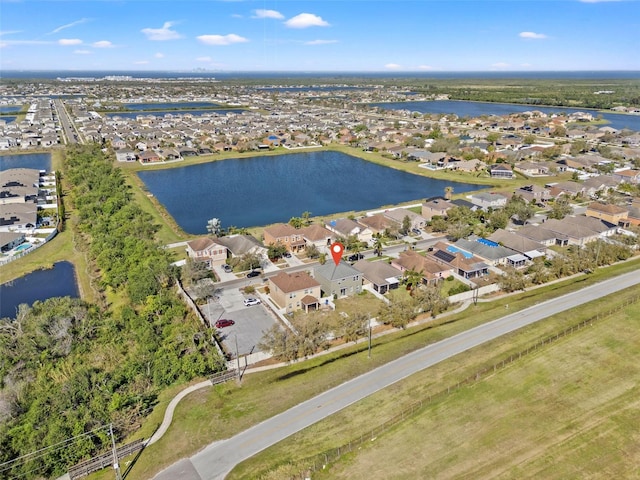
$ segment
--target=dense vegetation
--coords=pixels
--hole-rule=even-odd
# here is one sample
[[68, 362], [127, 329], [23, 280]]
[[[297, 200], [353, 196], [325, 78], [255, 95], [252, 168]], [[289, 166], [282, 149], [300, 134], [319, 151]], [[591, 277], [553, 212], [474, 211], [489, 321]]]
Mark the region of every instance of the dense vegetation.
[[[117, 441], [134, 431], [154, 403], [159, 390], [177, 381], [185, 381], [220, 369], [221, 359], [208, 339], [208, 334], [173, 291], [177, 272], [171, 267], [169, 254], [154, 241], [155, 227], [147, 214], [136, 205], [120, 173], [96, 146], [83, 146], [69, 152], [64, 173], [71, 185], [70, 195], [75, 211], [73, 224], [77, 247], [86, 250], [96, 276], [96, 287], [102, 294], [102, 305], [90, 305], [78, 300], [56, 298], [34, 304], [32, 308], [22, 305], [15, 320], [0, 319], [0, 473], [0, 477], [34, 478], [41, 475], [51, 477], [62, 473], [71, 465], [108, 447], [110, 440], [106, 426], [113, 423]], [[105, 307], [107, 295], [112, 303], [123, 307]]]

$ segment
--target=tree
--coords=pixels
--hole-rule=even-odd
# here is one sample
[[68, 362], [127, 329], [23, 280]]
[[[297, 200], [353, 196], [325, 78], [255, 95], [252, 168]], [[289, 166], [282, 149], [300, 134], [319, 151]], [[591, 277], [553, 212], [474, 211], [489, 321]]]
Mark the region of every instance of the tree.
[[302, 228], [304, 225], [304, 220], [300, 217], [292, 217], [289, 221], [288, 223], [295, 228], [298, 229]]
[[261, 266], [261, 259], [259, 255], [255, 253], [248, 252], [241, 256], [238, 260], [238, 267], [242, 270], [252, 270], [257, 268]]
[[565, 196], [561, 196], [556, 198], [552, 205], [550, 210], [547, 215], [548, 218], [561, 220], [562, 219], [573, 212], [573, 208], [571, 204]]
[[451, 200], [454, 190], [453, 186], [448, 186], [444, 188], [445, 194], [445, 199], [447, 200]]
[[343, 319], [342, 324], [343, 333], [342, 336], [345, 342], [354, 342], [365, 335], [368, 331], [369, 323], [369, 315], [364, 312], [356, 312]]
[[301, 216], [302, 220], [303, 220], [305, 225], [307, 226], [310, 225], [311, 221], [310, 222], [311, 212], [307, 211], [304, 211]]
[[316, 259], [320, 257], [320, 252], [316, 245], [314, 244], [308, 244], [305, 249], [306, 253], [309, 258]]
[[274, 260], [278, 259], [284, 256], [284, 254], [288, 251], [286, 245], [282, 244], [281, 242], [277, 242], [277, 243], [269, 245], [267, 251], [267, 255], [269, 259]]
[[378, 257], [382, 256], [383, 251], [383, 247], [382, 236], [378, 233], [374, 235], [375, 242], [374, 243], [374, 252]]
[[430, 311], [432, 316], [435, 316], [447, 309], [449, 305], [449, 299], [443, 295], [440, 288], [436, 285], [431, 285], [425, 286], [423, 285], [415, 291], [413, 297], [416, 305], [420, 311]]
[[211, 218], [207, 223], [207, 232], [214, 236], [219, 237], [222, 231], [221, 223], [220, 219], [216, 218]]
[[403, 235], [407, 235], [411, 228], [411, 220], [409, 216], [405, 215], [402, 221], [400, 232]]
[[407, 324], [415, 317], [415, 309], [412, 301], [408, 298], [401, 298], [393, 297], [390, 303], [381, 307], [377, 316], [379, 320], [386, 324], [389, 324], [396, 328], [406, 328]]
[[414, 270], [406, 270], [404, 273], [404, 280], [407, 286], [407, 289], [413, 293], [417, 286], [421, 284], [423, 280], [423, 276], [421, 272], [418, 272]]

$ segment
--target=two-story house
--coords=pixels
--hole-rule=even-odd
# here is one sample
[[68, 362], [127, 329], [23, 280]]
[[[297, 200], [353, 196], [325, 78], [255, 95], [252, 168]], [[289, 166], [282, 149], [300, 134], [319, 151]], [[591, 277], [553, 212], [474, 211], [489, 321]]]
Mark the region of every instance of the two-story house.
[[263, 233], [265, 246], [280, 244], [284, 245], [289, 252], [299, 252], [305, 248], [305, 241], [301, 231], [288, 224], [277, 224], [264, 228]]
[[319, 282], [305, 272], [301, 272], [289, 273], [280, 271], [277, 275], [269, 278], [268, 284], [270, 297], [277, 306], [289, 313], [294, 311], [304, 309], [306, 312], [320, 308], [321, 287]]
[[322, 291], [326, 297], [329, 295], [340, 297], [355, 295], [362, 291], [362, 273], [346, 262], [342, 261], [337, 265], [332, 262], [328, 262], [323, 265], [317, 266], [314, 270], [314, 278], [320, 283]]

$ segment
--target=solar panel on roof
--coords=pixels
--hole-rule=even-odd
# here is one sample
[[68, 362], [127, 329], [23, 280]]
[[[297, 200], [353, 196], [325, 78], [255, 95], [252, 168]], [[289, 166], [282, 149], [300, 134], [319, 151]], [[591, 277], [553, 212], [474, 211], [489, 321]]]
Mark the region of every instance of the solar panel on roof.
[[445, 262], [449, 263], [453, 261], [456, 257], [454, 255], [443, 250], [439, 250], [433, 255], [437, 258]]

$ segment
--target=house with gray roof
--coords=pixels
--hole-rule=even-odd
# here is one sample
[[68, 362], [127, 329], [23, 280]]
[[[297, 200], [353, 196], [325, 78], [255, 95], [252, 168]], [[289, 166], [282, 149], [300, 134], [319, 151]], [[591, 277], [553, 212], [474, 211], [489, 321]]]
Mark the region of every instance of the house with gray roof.
[[385, 261], [370, 261], [363, 259], [355, 263], [353, 267], [362, 273], [364, 281], [364, 285], [371, 284], [376, 292], [383, 294], [390, 290], [398, 288], [400, 280], [402, 276], [402, 272]]
[[460, 239], [453, 244], [458, 249], [472, 254], [485, 260], [490, 264], [494, 266], [508, 264], [507, 258], [519, 253], [511, 249], [503, 246], [495, 242], [474, 236], [472, 236], [467, 239]]
[[250, 253], [262, 254], [266, 253], [266, 248], [254, 237], [250, 235], [241, 235], [233, 235], [216, 238], [216, 242], [225, 246], [232, 256], [237, 257]]
[[521, 235], [518, 235], [517, 232], [511, 232], [503, 229], [498, 229], [487, 239], [511, 249], [532, 259], [546, 254], [547, 247], [543, 244]]
[[340, 297], [351, 296], [362, 292], [362, 273], [346, 262], [342, 261], [337, 265], [333, 262], [327, 262], [314, 268], [314, 277], [320, 284], [324, 296], [330, 295]]
[[498, 193], [486, 192], [479, 192], [468, 196], [467, 198], [469, 199], [471, 203], [482, 209], [486, 211], [490, 208], [494, 209], [501, 208], [505, 206], [507, 202], [507, 197], [503, 195]]

